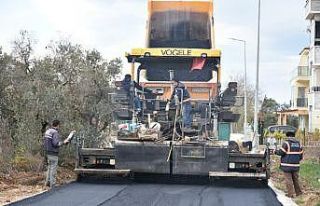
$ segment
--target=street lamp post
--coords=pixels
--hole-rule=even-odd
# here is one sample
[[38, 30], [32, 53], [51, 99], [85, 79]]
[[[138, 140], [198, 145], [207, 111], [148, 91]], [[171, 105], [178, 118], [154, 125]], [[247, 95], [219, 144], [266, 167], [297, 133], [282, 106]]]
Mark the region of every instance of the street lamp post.
[[259, 76], [260, 58], [260, 27], [261, 9], [261, 0], [258, 0], [258, 23], [257, 42], [257, 61], [256, 74], [256, 78], [255, 95], [255, 99], [254, 118], [254, 140], [253, 145], [256, 150], [257, 150], [259, 145], [259, 141], [258, 136], [259, 138], [258, 131], [258, 103], [259, 85]]
[[236, 41], [241, 42], [243, 43], [244, 55], [244, 121], [243, 125], [244, 135], [246, 139], [247, 137], [247, 62], [246, 45], [246, 41], [241, 39], [231, 38], [229, 39]]

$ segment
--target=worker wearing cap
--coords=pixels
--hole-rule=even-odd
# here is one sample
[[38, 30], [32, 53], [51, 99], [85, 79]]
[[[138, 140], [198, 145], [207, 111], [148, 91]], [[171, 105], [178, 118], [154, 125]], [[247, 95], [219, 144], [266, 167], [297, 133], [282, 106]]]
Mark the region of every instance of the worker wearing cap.
[[188, 130], [191, 130], [192, 121], [192, 117], [191, 112], [192, 108], [190, 95], [184, 84], [180, 82], [177, 78], [175, 78], [170, 82], [172, 83], [174, 87], [173, 92], [171, 96], [170, 100], [173, 100], [176, 94], [180, 102], [182, 98], [182, 106], [183, 112], [182, 110], [183, 115], [184, 129], [187, 133]]
[[287, 132], [287, 134], [286, 134], [288, 138], [287, 140], [283, 142], [282, 147], [274, 153], [282, 157], [281, 158], [280, 169], [284, 172], [286, 187], [287, 185], [288, 196], [290, 197], [294, 197], [294, 191], [298, 197], [300, 194], [301, 196], [302, 192], [299, 183], [299, 176], [300, 162], [303, 158], [303, 151], [302, 146], [301, 146], [299, 141], [294, 137], [294, 133], [292, 132]]

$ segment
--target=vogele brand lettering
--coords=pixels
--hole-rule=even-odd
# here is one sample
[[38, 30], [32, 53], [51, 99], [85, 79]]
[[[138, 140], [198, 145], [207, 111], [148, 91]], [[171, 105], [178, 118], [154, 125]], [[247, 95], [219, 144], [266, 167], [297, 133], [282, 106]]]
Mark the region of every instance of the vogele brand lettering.
[[190, 56], [192, 53], [193, 52], [189, 49], [163, 49], [165, 50], [161, 50], [161, 54], [165, 56]]

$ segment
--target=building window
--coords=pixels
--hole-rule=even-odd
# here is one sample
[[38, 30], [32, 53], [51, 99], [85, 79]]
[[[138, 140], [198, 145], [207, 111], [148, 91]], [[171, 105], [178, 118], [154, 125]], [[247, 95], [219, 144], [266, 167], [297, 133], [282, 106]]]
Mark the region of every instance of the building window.
[[298, 98], [305, 98], [305, 89], [307, 88], [303, 87], [298, 87]]
[[320, 93], [315, 93], [314, 96], [314, 110], [320, 110]]
[[316, 46], [320, 45], [320, 21], [316, 21], [315, 24], [315, 44]]
[[315, 83], [314, 81], [315, 85], [313, 86], [320, 86], [320, 70], [318, 69], [317, 70], [316, 69], [314, 73], [315, 79]]

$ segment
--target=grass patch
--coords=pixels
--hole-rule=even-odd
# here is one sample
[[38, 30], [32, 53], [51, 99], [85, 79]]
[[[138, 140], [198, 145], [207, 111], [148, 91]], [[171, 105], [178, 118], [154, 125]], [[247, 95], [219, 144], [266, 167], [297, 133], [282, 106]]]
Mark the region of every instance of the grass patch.
[[[300, 174], [303, 179], [308, 182], [308, 184], [314, 188], [319, 189], [320, 189], [320, 164], [313, 160], [306, 160], [308, 161], [303, 161], [301, 164], [300, 170]], [[317, 206], [319, 206], [320, 202]]]
[[[299, 196], [293, 199], [300, 206], [320, 206], [320, 182], [317, 180], [320, 179], [320, 164], [316, 160], [312, 160], [308, 159], [301, 162], [301, 167], [299, 172], [300, 176], [300, 185], [304, 193], [302, 196]], [[286, 187], [284, 178], [283, 173], [279, 168], [280, 158], [276, 156], [272, 156], [271, 163], [272, 161], [271, 168], [271, 177], [275, 187], [283, 191], [286, 191]]]
[[299, 205], [304, 205], [305, 201], [305, 200], [302, 199], [304, 198], [297, 198], [296, 200], [295, 198], [295, 203]]

